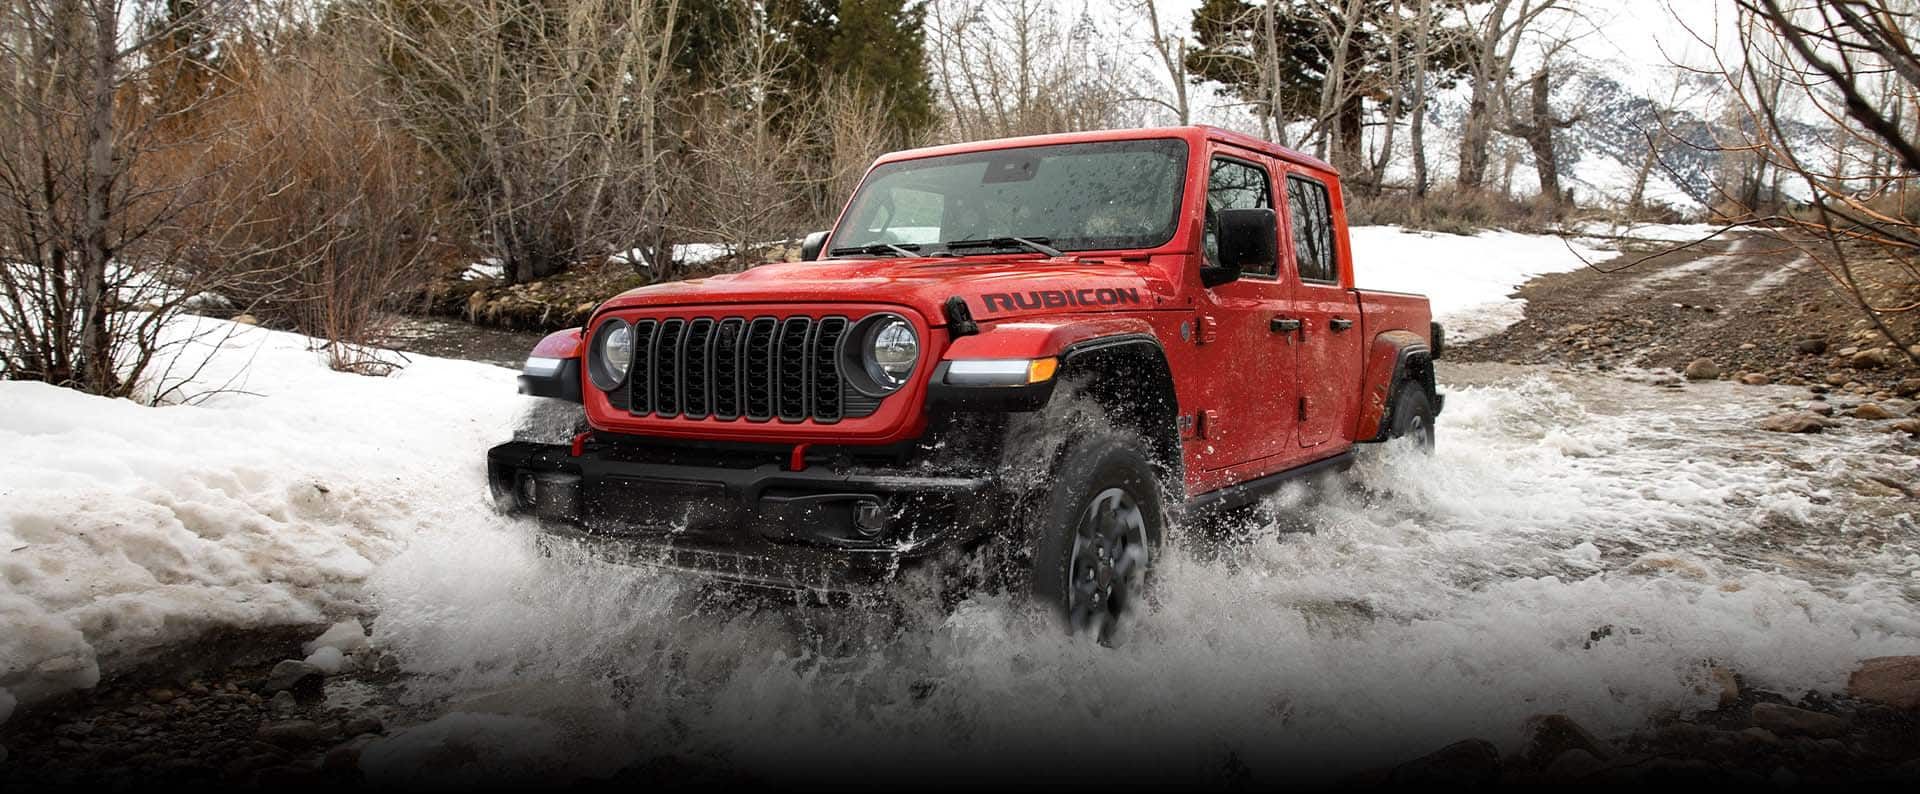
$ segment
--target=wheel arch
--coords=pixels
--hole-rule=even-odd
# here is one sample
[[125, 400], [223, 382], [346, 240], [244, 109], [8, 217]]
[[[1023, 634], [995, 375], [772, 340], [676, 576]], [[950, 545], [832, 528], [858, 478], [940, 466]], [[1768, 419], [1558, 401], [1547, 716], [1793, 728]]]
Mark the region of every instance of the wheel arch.
[[1415, 383], [1424, 389], [1437, 408], [1440, 404], [1433, 355], [1426, 341], [1410, 331], [1398, 330], [1380, 333], [1372, 342], [1366, 358], [1362, 392], [1363, 401], [1353, 436], [1359, 442], [1385, 442], [1390, 431], [1390, 421], [1402, 383]]
[[1178, 393], [1167, 356], [1157, 337], [1143, 333], [1129, 333], [1087, 339], [1074, 343], [1061, 352], [1060, 380], [1074, 383], [1101, 406], [1108, 419], [1124, 424], [1149, 442], [1148, 457], [1170, 488], [1183, 486], [1184, 465], [1178, 427], [1179, 404]]

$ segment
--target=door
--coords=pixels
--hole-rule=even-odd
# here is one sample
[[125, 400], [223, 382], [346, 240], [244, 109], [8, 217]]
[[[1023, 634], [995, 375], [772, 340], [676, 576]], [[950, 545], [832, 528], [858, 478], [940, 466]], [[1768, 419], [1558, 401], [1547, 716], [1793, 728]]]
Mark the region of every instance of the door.
[[1350, 410], [1359, 386], [1360, 329], [1357, 296], [1341, 282], [1339, 241], [1344, 238], [1337, 231], [1328, 184], [1306, 175], [1291, 174], [1286, 177], [1286, 223], [1292, 237], [1293, 267], [1298, 276], [1291, 313], [1300, 321], [1296, 375], [1296, 411], [1299, 445], [1305, 447], [1320, 445], [1331, 439], [1344, 421], [1350, 421]]
[[[1291, 450], [1295, 354], [1289, 334], [1272, 325], [1290, 301], [1290, 286], [1280, 279], [1278, 260], [1262, 269], [1247, 270], [1239, 280], [1212, 288], [1200, 307], [1195, 329], [1203, 393], [1197, 401], [1196, 431], [1204, 443], [1199, 456], [1203, 468], [1212, 472], [1235, 468], [1233, 480], [1264, 473], [1265, 461]], [[1217, 211], [1229, 209], [1275, 208], [1277, 170], [1263, 156], [1234, 149], [1222, 149], [1210, 161], [1203, 249], [1209, 265], [1218, 262], [1218, 245], [1214, 222]]]

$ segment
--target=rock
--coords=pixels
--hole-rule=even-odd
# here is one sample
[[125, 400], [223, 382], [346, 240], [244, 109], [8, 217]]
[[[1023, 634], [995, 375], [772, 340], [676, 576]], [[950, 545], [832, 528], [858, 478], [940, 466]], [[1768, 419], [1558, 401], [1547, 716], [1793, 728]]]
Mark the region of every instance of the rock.
[[1778, 736], [1768, 729], [1761, 727], [1750, 727], [1738, 732], [1741, 741], [1746, 744], [1769, 748], [1778, 746], [1782, 743]]
[[1545, 770], [1544, 775], [1550, 782], [1571, 782], [1589, 777], [1604, 767], [1604, 762], [1587, 751], [1575, 748], [1568, 750], [1552, 760]]
[[1829, 403], [1821, 401], [1815, 401], [1807, 404], [1804, 410], [1825, 417], [1831, 417], [1835, 412], [1834, 406]]
[[1893, 423], [1887, 427], [1888, 432], [1903, 432], [1909, 435], [1916, 436], [1920, 436], [1920, 418], [1910, 418]]
[[178, 693], [170, 689], [160, 688], [151, 690], [146, 693], [148, 698], [156, 703], [168, 703], [174, 700], [178, 697]]
[[297, 748], [318, 743], [327, 737], [318, 724], [310, 720], [289, 720], [281, 722], [263, 724], [256, 734], [258, 738], [268, 743], [282, 747]]
[[1847, 728], [1847, 721], [1841, 717], [1775, 703], [1761, 703], [1754, 706], [1751, 713], [1752, 720], [1756, 726], [1766, 729], [1778, 735], [1799, 735], [1817, 738], [1835, 737], [1844, 734]]
[[261, 686], [262, 693], [271, 693], [297, 689], [311, 689], [317, 692], [324, 676], [323, 672], [317, 667], [304, 661], [288, 659], [282, 661], [275, 665]]
[[1488, 784], [1493, 782], [1500, 776], [1501, 764], [1498, 749], [1491, 743], [1482, 739], [1469, 739], [1446, 746], [1428, 755], [1396, 766], [1389, 774], [1389, 783]]
[[1899, 353], [1885, 348], [1875, 348], [1859, 351], [1851, 355], [1848, 361], [1849, 366], [1858, 369], [1880, 369], [1892, 366], [1902, 359]]
[[1817, 433], [1832, 426], [1832, 421], [1810, 411], [1800, 411], [1776, 415], [1762, 420], [1757, 425], [1760, 429], [1772, 432], [1791, 433]]
[[1747, 385], [1768, 385], [1771, 381], [1770, 377], [1762, 373], [1750, 373], [1740, 378], [1740, 382]]
[[1613, 754], [1610, 748], [1569, 717], [1559, 714], [1548, 714], [1531, 717], [1522, 728], [1526, 738], [1522, 756], [1526, 763], [1536, 768], [1546, 767], [1571, 750], [1583, 751], [1596, 758], [1609, 758]]
[[1826, 353], [1828, 346], [1827, 339], [1820, 337], [1809, 337], [1797, 341], [1794, 347], [1795, 351], [1802, 354], [1819, 355]]
[[1847, 693], [1857, 699], [1877, 703], [1908, 711], [1920, 711], [1920, 656], [1897, 656], [1868, 659], [1849, 677]]
[[346, 742], [332, 748], [323, 756], [320, 767], [323, 771], [348, 773], [358, 769], [360, 758], [365, 748], [380, 737], [369, 735], [359, 735]]
[[232, 318], [231, 321], [237, 324], [252, 326], [256, 326], [259, 324], [257, 319], [254, 315], [243, 313]]
[[1721, 376], [1721, 368], [1711, 360], [1706, 358], [1698, 358], [1687, 364], [1683, 371], [1683, 375], [1689, 380], [1714, 380]]
[[1854, 408], [1850, 413], [1852, 417], [1865, 420], [1883, 420], [1893, 418], [1893, 414], [1875, 403], [1867, 402]]
[[368, 717], [356, 717], [343, 722], [342, 733], [351, 736], [357, 736], [365, 734], [379, 735], [385, 733], [384, 726], [379, 719]]
[[283, 690], [274, 694], [268, 704], [269, 710], [276, 714], [288, 715], [298, 711], [298, 704], [292, 692]]
[[1901, 381], [1893, 390], [1896, 395], [1904, 397], [1913, 397], [1920, 396], [1920, 378], [1909, 378]]
[[1717, 689], [1718, 695], [1717, 701], [1719, 708], [1726, 708], [1733, 705], [1740, 699], [1740, 689], [1737, 677], [1730, 669], [1717, 665], [1710, 665], [1707, 670], [1709, 678], [1709, 693]]
[[1846, 385], [1852, 377], [1843, 373], [1832, 372], [1826, 375], [1824, 379], [1828, 385], [1837, 387]]
[[1743, 343], [1737, 348], [1744, 351], [1749, 350], [1753, 350], [1757, 348], [1757, 344], [1749, 342], [1750, 343]]

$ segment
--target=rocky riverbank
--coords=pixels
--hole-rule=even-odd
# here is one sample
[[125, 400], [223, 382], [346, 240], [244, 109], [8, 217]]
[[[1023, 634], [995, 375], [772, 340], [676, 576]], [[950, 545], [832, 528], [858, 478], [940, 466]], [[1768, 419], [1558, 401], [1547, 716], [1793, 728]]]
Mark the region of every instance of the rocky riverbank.
[[[1689, 381], [1724, 380], [1754, 386], [1777, 384], [1807, 388], [1806, 399], [1779, 404], [1777, 414], [1756, 419], [1762, 428], [1779, 432], [1817, 432], [1848, 422], [1866, 422], [1870, 429], [1919, 436], [1920, 365], [1861, 314], [1850, 295], [1835, 287], [1827, 273], [1794, 250], [1751, 235], [1654, 256], [1651, 249], [1630, 249], [1618, 260], [1583, 270], [1540, 277], [1516, 292], [1528, 301], [1523, 320], [1499, 333], [1455, 346], [1449, 356], [1462, 360], [1563, 364], [1603, 372], [1620, 372], [1670, 388], [1684, 388]], [[1861, 264], [1870, 302], [1888, 307], [1920, 301], [1920, 293], [1900, 280], [1869, 262]], [[1896, 315], [1891, 320], [1900, 339], [1920, 338], [1920, 317]]]
[[1844, 697], [1811, 697], [1792, 704], [1773, 694], [1746, 690], [1735, 672], [1709, 664], [1703, 670], [1703, 688], [1718, 698], [1717, 709], [1661, 720], [1642, 731], [1612, 739], [1597, 737], [1565, 715], [1551, 714], [1531, 718], [1524, 727], [1525, 741], [1519, 752], [1504, 756], [1490, 740], [1471, 739], [1451, 744], [1425, 756], [1354, 779], [1354, 783], [1561, 783], [1770, 785], [1886, 783], [1920, 781], [1920, 656], [1869, 659], [1850, 678]]

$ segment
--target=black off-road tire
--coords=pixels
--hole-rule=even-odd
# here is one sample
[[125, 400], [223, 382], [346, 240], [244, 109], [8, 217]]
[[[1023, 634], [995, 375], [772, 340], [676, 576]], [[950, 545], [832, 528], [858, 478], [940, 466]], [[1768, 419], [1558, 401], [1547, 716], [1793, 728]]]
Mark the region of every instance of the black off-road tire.
[[1047, 492], [1039, 495], [1028, 514], [1028, 535], [1032, 543], [1029, 578], [1032, 595], [1063, 618], [1071, 633], [1091, 635], [1107, 645], [1121, 636], [1129, 616], [1139, 608], [1149, 586], [1152, 566], [1161, 549], [1165, 526], [1161, 484], [1145, 453], [1145, 441], [1129, 435], [1109, 432], [1090, 435], [1069, 442], [1061, 453]]
[[1435, 447], [1435, 413], [1432, 400], [1424, 386], [1414, 381], [1406, 381], [1399, 386], [1389, 426], [1389, 439], [1408, 438], [1423, 452], [1431, 454]]

